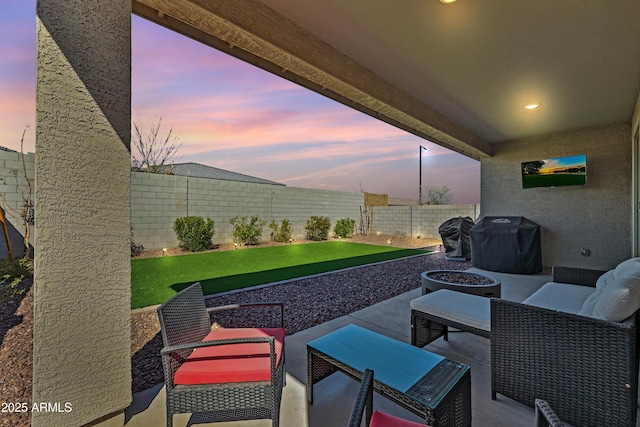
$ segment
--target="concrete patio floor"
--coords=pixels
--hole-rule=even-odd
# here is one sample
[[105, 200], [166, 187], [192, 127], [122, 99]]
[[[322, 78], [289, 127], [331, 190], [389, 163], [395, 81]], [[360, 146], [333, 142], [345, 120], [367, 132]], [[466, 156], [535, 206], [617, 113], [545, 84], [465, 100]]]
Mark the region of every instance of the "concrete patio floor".
[[[306, 343], [350, 323], [356, 324], [404, 342], [410, 343], [410, 315], [409, 302], [422, 294], [419, 288], [361, 310], [286, 337], [286, 354], [287, 384], [284, 389], [280, 425], [284, 427], [338, 427], [347, 425], [359, 384], [345, 375], [337, 373], [318, 383], [314, 389], [314, 404], [309, 406], [306, 401], [305, 388], [307, 372]], [[474, 426], [513, 427], [533, 427], [534, 409], [499, 395], [497, 400], [491, 400], [490, 371], [490, 340], [469, 333], [452, 332], [448, 342], [440, 339], [428, 345], [425, 349], [471, 366], [472, 384], [472, 422]], [[166, 420], [164, 387], [159, 386], [133, 396], [134, 400], [127, 412], [126, 427], [165, 425]], [[482, 271], [477, 269], [471, 269], [500, 279], [502, 283], [502, 298], [519, 301], [523, 300], [551, 278], [549, 274], [544, 273], [526, 276]], [[174, 415], [174, 425], [259, 427], [272, 425], [269, 420], [250, 421], [226, 423], [202, 424], [190, 419], [190, 414]], [[374, 398], [374, 408], [385, 412], [416, 421], [421, 421], [419, 417], [376, 394]]]

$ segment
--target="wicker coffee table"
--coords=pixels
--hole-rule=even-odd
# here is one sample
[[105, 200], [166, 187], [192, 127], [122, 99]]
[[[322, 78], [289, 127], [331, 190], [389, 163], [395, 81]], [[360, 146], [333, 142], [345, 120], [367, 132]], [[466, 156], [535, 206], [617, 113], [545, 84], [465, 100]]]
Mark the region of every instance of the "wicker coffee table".
[[361, 379], [366, 368], [374, 370], [374, 389], [379, 393], [425, 419], [426, 424], [436, 427], [471, 427], [471, 390], [470, 367], [355, 325], [348, 325], [307, 344], [307, 360], [308, 370], [307, 393], [308, 403], [313, 404], [313, 385], [336, 372], [342, 372], [357, 380]]

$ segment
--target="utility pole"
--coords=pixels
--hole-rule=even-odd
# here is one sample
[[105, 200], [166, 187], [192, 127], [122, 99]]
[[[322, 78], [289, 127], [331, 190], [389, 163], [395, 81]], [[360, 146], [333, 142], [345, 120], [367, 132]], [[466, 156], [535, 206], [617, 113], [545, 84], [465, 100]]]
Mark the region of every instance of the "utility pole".
[[428, 151], [428, 148], [421, 145], [419, 147], [419, 205], [422, 205], [422, 152], [423, 150]]

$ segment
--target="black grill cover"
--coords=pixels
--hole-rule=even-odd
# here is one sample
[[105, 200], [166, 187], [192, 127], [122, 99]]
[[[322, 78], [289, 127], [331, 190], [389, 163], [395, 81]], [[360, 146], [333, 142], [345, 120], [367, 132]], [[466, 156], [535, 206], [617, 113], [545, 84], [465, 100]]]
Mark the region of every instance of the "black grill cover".
[[540, 226], [524, 217], [483, 217], [470, 231], [472, 265], [481, 269], [500, 272], [522, 274], [534, 274], [542, 270], [540, 238]]
[[445, 250], [446, 258], [463, 258], [466, 260], [471, 258], [471, 251], [469, 230], [474, 226], [473, 220], [469, 217], [457, 217], [445, 221], [439, 228], [439, 233], [441, 236]]

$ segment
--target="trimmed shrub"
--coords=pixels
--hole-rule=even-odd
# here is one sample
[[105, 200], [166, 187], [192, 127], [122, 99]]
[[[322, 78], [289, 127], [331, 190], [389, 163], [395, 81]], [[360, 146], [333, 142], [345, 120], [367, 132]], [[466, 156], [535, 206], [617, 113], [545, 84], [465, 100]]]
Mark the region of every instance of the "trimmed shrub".
[[184, 250], [191, 252], [197, 252], [206, 250], [210, 248], [212, 244], [211, 240], [215, 232], [215, 228], [214, 221], [208, 217], [205, 221], [201, 216], [188, 216], [175, 219], [173, 227], [179, 242], [179, 247]]
[[350, 218], [345, 218], [338, 220], [334, 228], [334, 237], [345, 238], [353, 236], [355, 224], [355, 220]]
[[271, 239], [277, 242], [289, 242], [291, 239], [292, 230], [292, 226], [289, 220], [283, 219], [280, 227], [274, 219], [269, 226], [272, 231], [271, 235]]
[[312, 216], [307, 222], [305, 226], [306, 235], [306, 239], [309, 240], [316, 241], [327, 240], [330, 228], [331, 222], [329, 217], [321, 216]]
[[233, 227], [232, 238], [233, 242], [241, 246], [248, 245], [256, 245], [260, 243], [264, 225], [265, 225], [267, 221], [258, 216], [253, 216], [249, 219], [245, 216], [237, 216], [230, 219], [230, 222]]

